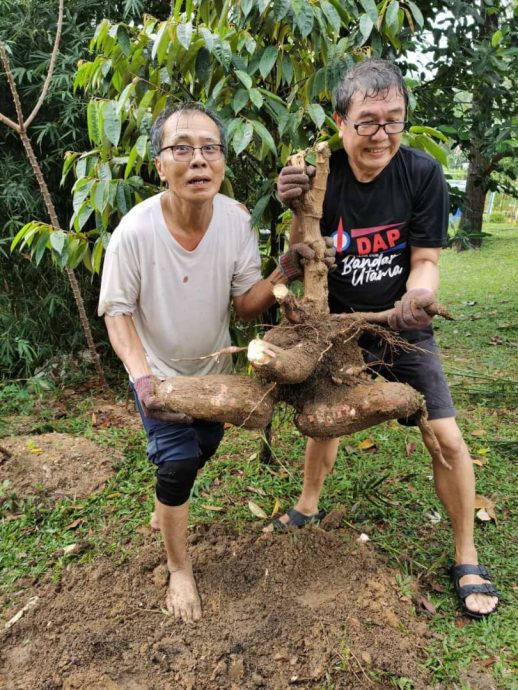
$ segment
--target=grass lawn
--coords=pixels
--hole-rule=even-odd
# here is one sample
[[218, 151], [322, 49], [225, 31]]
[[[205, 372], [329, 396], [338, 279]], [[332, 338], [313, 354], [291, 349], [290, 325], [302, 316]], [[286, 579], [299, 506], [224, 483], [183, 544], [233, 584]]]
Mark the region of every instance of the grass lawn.
[[[427, 663], [435, 683], [444, 688], [470, 689], [468, 670], [475, 666], [492, 675], [499, 688], [516, 688], [518, 637], [515, 614], [518, 562], [516, 544], [518, 505], [514, 465], [518, 449], [518, 373], [515, 366], [518, 347], [518, 229], [502, 225], [485, 227], [493, 235], [485, 239], [482, 250], [459, 253], [444, 251], [441, 260], [442, 282], [439, 298], [455, 316], [455, 322], [437, 321], [437, 334], [459, 415], [458, 420], [475, 461], [478, 494], [495, 502], [496, 520], [476, 521], [476, 540], [481, 562], [490, 567], [503, 598], [499, 613], [481, 622], [468, 622], [457, 615], [457, 605], [445, 570], [452, 560], [451, 533], [443, 510], [435, 496], [429, 459], [417, 431], [389, 423], [342, 439], [336, 470], [325, 485], [321, 507], [328, 511], [339, 504], [345, 508], [347, 523], [364, 533], [389, 556], [389, 562], [400, 570], [401, 593], [408, 591], [412, 580], [418, 578], [437, 611], [429, 620], [436, 636], [429, 645]], [[93, 429], [86, 397], [74, 414], [57, 421], [52, 414], [52, 399], [38, 401], [39, 429], [83, 435], [125, 453], [118, 474], [101, 493], [81, 501], [63, 499], [51, 510], [38, 498], [22, 501], [10, 491], [8, 483], [0, 487], [3, 516], [0, 535], [0, 584], [7, 600], [10, 592], [20, 588], [20, 581], [50, 573], [56, 578], [64, 567], [109, 551], [131, 551], [140, 541], [136, 529], [148, 521], [154, 473], [145, 458], [143, 433], [114, 428]], [[247, 506], [251, 499], [268, 514], [290, 507], [300, 489], [304, 440], [285, 415], [277, 417], [273, 435], [274, 462], [267, 467], [259, 462], [260, 436], [233, 428], [228, 431], [220, 450], [196, 484], [192, 504], [192, 521], [229, 520], [243, 529], [259, 530], [260, 523]], [[11, 414], [35, 414], [35, 400], [13, 385], [0, 387], [0, 413], [4, 420]], [[91, 547], [84, 553], [63, 555], [63, 546], [84, 539]], [[73, 531], [65, 529], [78, 518], [87, 518]], [[370, 448], [361, 448], [362, 441], [371, 441]], [[7, 424], [0, 431], [7, 434]]]

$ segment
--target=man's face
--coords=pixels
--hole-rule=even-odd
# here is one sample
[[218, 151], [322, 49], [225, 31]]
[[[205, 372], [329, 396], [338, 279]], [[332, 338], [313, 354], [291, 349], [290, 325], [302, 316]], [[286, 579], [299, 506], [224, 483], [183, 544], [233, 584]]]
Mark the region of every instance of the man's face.
[[[218, 193], [225, 174], [225, 159], [222, 155], [220, 159], [213, 161], [207, 161], [202, 155], [201, 150], [197, 148], [193, 153], [191, 161], [176, 161], [170, 149], [163, 151], [154, 161], [161, 180], [168, 183], [171, 193], [183, 201], [197, 204], [211, 200]], [[215, 122], [202, 112], [194, 111], [186, 111], [173, 114], [165, 123], [162, 147], [181, 144], [186, 144], [194, 147], [199, 147], [209, 144], [221, 144], [220, 132]]]
[[359, 136], [353, 124], [369, 122], [378, 123], [397, 122], [405, 120], [405, 99], [395, 87], [385, 93], [381, 93], [374, 97], [365, 97], [363, 93], [357, 93], [353, 96], [347, 117], [343, 118], [335, 112], [333, 116], [338, 127], [348, 159], [354, 174], [359, 181], [369, 181], [378, 175], [388, 164], [400, 148], [402, 133], [388, 135], [381, 127], [375, 135]]

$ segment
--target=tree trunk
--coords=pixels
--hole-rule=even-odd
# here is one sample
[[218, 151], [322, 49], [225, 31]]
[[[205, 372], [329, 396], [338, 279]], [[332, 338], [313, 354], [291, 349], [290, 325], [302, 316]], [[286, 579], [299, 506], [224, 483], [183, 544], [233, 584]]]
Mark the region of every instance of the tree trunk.
[[[107, 384], [99, 355], [96, 349], [79, 284], [73, 270], [65, 266], [65, 271], [69, 281], [77, 308], [81, 325], [91, 359], [94, 365], [100, 385], [104, 388]], [[56, 211], [47, 185], [40, 166], [33, 149], [32, 144], [23, 125], [19, 128], [19, 134], [40, 189], [52, 225], [56, 228], [60, 227]]]
[[[484, 154], [481, 148], [481, 143], [485, 138], [485, 131], [492, 126], [493, 98], [491, 85], [487, 83], [472, 92], [472, 111], [471, 144], [469, 154], [469, 162], [466, 185], [466, 194], [459, 226], [459, 237], [453, 241], [453, 246], [459, 251], [470, 248], [480, 248], [482, 244], [482, 234], [483, 217], [490, 173], [492, 169], [491, 162]], [[484, 16], [484, 21], [481, 27], [481, 38], [489, 41], [498, 27], [498, 19], [496, 14], [487, 11], [486, 3], [482, 0], [479, 5], [480, 11]]]
[[470, 153], [469, 164], [466, 185], [466, 194], [459, 226], [459, 238], [453, 241], [453, 246], [459, 251], [470, 248], [480, 248], [483, 240], [481, 236], [486, 195], [487, 193], [484, 187], [483, 172], [487, 165], [487, 161], [483, 160], [480, 150], [479, 143], [475, 141], [472, 145]]
[[[0, 120], [16, 131], [22, 142], [39, 186], [52, 224], [56, 229], [60, 228], [56, 211], [47, 185], [27, 132], [27, 128], [36, 116], [44, 101], [50, 85], [60, 42], [64, 12], [64, 0], [59, 0], [58, 19], [56, 34], [47, 74], [38, 102], [28, 117], [24, 118], [20, 99], [10, 66], [8, 54], [0, 42], [0, 58], [4, 68], [12, 96], [18, 120], [18, 124], [0, 113]], [[99, 356], [96, 350], [79, 285], [73, 270], [67, 267], [66, 272], [78, 310], [81, 325], [90, 354], [96, 370], [100, 385], [106, 388], [106, 382]]]

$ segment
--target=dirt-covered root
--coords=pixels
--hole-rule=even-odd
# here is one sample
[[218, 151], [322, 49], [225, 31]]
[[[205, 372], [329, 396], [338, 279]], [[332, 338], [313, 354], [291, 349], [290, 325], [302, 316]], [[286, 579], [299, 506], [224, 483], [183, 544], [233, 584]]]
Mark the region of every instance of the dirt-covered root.
[[294, 384], [303, 382], [313, 373], [322, 354], [322, 346], [317, 343], [302, 340], [293, 347], [286, 350], [264, 340], [256, 339], [249, 344], [248, 353], [248, 358], [254, 369], [262, 379], [285, 384]]
[[156, 394], [167, 409], [184, 413], [197, 419], [219, 422], [226, 422], [249, 429], [263, 429], [272, 419], [275, 384], [264, 384], [247, 376], [227, 375], [208, 375], [199, 377], [175, 377], [167, 379], [159, 384], [156, 389]]
[[421, 395], [407, 384], [388, 382], [371, 382], [365, 381], [355, 386], [321, 387], [315, 391], [315, 395], [304, 403], [302, 411], [295, 415], [295, 424], [304, 435], [316, 438], [331, 438], [353, 433], [391, 419], [404, 418], [409, 417], [421, 409], [423, 404]]

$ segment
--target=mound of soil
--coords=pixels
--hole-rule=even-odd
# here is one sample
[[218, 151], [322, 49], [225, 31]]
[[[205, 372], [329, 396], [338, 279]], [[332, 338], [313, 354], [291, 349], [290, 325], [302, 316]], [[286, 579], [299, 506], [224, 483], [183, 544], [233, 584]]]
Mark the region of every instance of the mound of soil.
[[[34, 591], [25, 592], [20, 607], [36, 594], [39, 600], [16, 622], [2, 632], [2, 658], [0, 666], [0, 687], [6, 690], [189, 690], [320, 688], [375, 690], [391, 687], [390, 679], [404, 677], [413, 680], [415, 690], [427, 688], [427, 678], [421, 666], [429, 633], [426, 623], [418, 618], [410, 602], [398, 593], [394, 573], [370, 545], [359, 544], [354, 533], [340, 529], [329, 531], [313, 527], [285, 534], [242, 536], [222, 526], [198, 527], [190, 536], [192, 556], [204, 610], [203, 621], [189, 625], [177, 622], [163, 611], [168, 576], [162, 547], [154, 533], [149, 535], [137, 554], [117, 562], [107, 558], [65, 572], [59, 584], [43, 584]], [[9, 610], [7, 619], [17, 612]]]
[[84, 438], [67, 434], [54, 432], [45, 434], [2, 438], [0, 446], [0, 483], [9, 480], [9, 489], [19, 497], [25, 498], [39, 491], [52, 500], [57, 500], [64, 497], [79, 498], [86, 497], [103, 487], [114, 471], [114, 464], [117, 460], [112, 450], [108, 451], [91, 441]]

